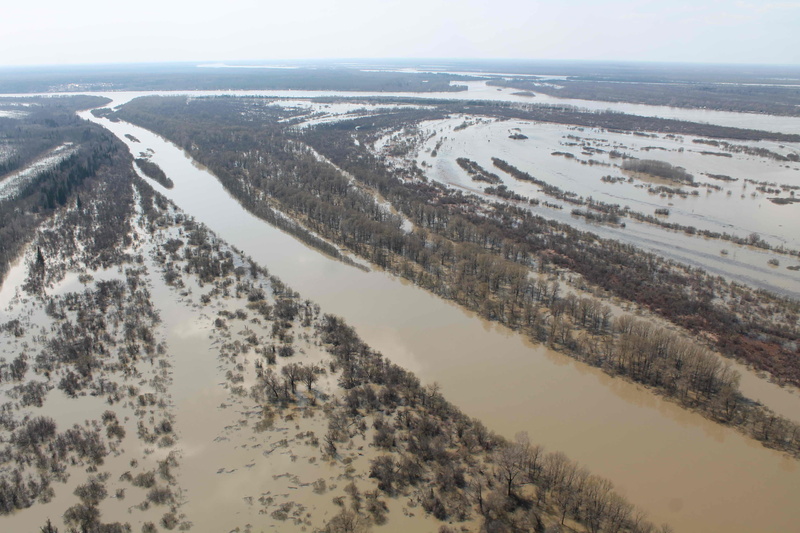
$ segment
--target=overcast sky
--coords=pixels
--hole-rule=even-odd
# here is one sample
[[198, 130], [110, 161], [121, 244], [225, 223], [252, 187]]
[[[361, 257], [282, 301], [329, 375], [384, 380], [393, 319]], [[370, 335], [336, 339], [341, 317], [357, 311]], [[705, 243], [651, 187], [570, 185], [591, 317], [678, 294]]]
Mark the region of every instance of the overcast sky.
[[0, 65], [70, 64], [120, 62], [252, 60], [334, 58], [506, 58], [800, 64], [800, 1], [642, 0], [591, 1], [587, 0], [399, 0], [304, 0], [275, 2], [270, 0], [201, 0], [178, 2], [166, 0], [140, 0], [125, 2], [102, 0], [38, 0], [34, 2], [18, 1], [6, 2], [0, 12]]

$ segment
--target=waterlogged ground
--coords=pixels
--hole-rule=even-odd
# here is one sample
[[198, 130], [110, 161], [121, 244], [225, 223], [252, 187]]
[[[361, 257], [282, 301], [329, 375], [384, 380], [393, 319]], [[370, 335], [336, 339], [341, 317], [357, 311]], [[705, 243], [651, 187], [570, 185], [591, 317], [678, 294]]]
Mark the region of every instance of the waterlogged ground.
[[[62, 516], [72, 508], [75, 517], [91, 506], [108, 522], [127, 521], [141, 526], [151, 521], [185, 522], [176, 511], [181, 491], [173, 479], [176, 460], [173, 405], [170, 395], [170, 359], [161, 342], [150, 334], [157, 330], [157, 316], [148, 297], [150, 278], [139, 263], [101, 271], [82, 270], [48, 282], [44, 292], [23, 290], [9, 283], [38, 276], [28, 267], [34, 264], [35, 250], [30, 250], [27, 259], [14, 267], [2, 291], [0, 321], [15, 327], [0, 334], [0, 356], [8, 363], [21, 357], [27, 365], [24, 375], [8, 376], [0, 387], [5, 421], [2, 433], [3, 447], [11, 454], [43, 453], [52, 464], [49, 471], [22, 467], [21, 475], [47, 478], [48, 488], [28, 491], [29, 504], [0, 520], [8, 531], [36, 531], [49, 517], [55, 525], [63, 523]], [[56, 440], [45, 434], [37, 444], [23, 445], [20, 438], [29, 421], [43, 417], [55, 420]], [[70, 362], [69, 357], [85, 357], [84, 343], [101, 330], [96, 361]], [[20, 467], [6, 458], [0, 467], [5, 471]], [[128, 337], [129, 325], [143, 333], [141, 337]], [[69, 451], [65, 458], [55, 451], [63, 448]], [[94, 487], [90, 496], [79, 490]], [[35, 397], [32, 393], [32, 384], [38, 384]], [[115, 297], [125, 293], [124, 300]]]
[[[156, 232], [141, 217], [134, 244], [116, 267], [92, 271], [79, 268], [80, 258], [68, 265], [50, 257], [46, 266], [58, 274], [44, 276], [44, 290], [30, 290], [30, 281], [40, 275], [34, 246], [12, 270], [1, 292], [0, 358], [7, 366], [21, 355], [28, 367], [0, 383], [1, 439], [13, 457], [31, 452], [19, 435], [30, 419], [53, 418], [56, 432], [68, 430], [93, 437], [92, 454], [72, 449], [61, 463], [53, 459], [59, 474], [46, 477], [49, 485], [19, 509], [0, 518], [4, 531], [34, 531], [49, 518], [56, 527], [81, 525], [80, 516], [98, 512], [101, 522], [129, 524], [134, 530], [315, 531], [350, 506], [348, 498], [367, 502], [367, 512], [355, 515], [360, 527], [378, 526], [385, 531], [434, 530], [436, 525], [419, 507], [418, 497], [408, 492], [387, 500], [375, 493], [376, 482], [368, 478], [370, 460], [376, 456], [371, 424], [340, 436], [336, 452], [325, 451], [323, 440], [340, 400], [339, 376], [318, 338], [319, 307], [298, 296], [249, 260], [173, 210], [159, 221]], [[104, 347], [90, 375], [75, 377], [72, 365], [60, 360], [57, 344], [66, 331], [78, 331], [77, 338], [100, 326]], [[273, 406], [261, 396], [261, 377], [291, 364], [316, 371], [311, 384], [298, 385], [296, 400]], [[188, 266], [188, 249], [213, 248], [217, 254], [211, 264], [228, 272], [209, 280]], [[59, 441], [47, 435], [33, 448], [48, 453]], [[270, 308], [289, 310], [296, 318], [270, 316]], [[22, 468], [22, 476], [37, 475], [37, 469]], [[16, 468], [8, 459], [0, 465], [3, 470]]]
[[[620, 219], [623, 225], [594, 223], [571, 214], [575, 205], [545, 194], [538, 185], [518, 180], [494, 166], [491, 158], [499, 158], [543, 181], [581, 198], [621, 206], [668, 223], [747, 238], [753, 233], [773, 247], [799, 251], [800, 203], [777, 205], [768, 198], [793, 198], [800, 183], [800, 164], [723, 148], [693, 141], [698, 138], [652, 134], [645, 136], [523, 121], [500, 121], [459, 115], [445, 120], [424, 122], [417, 131], [388, 135], [376, 141], [374, 149], [399, 165], [408, 165], [410, 156], [423, 170], [426, 177], [500, 202], [502, 198], [482, 192], [490, 184], [474, 180], [455, 160], [467, 157], [496, 175], [510, 192], [541, 202], [535, 207], [526, 202], [513, 202], [545, 217], [554, 219], [608, 238], [612, 238], [743, 283], [794, 296], [800, 295], [800, 273], [792, 269], [800, 263], [798, 257], [719, 239], [698, 237], [627, 217]], [[682, 167], [695, 177], [696, 187], [621, 170], [621, 158], [611, 156], [612, 151], [642, 159], [653, 159]], [[800, 146], [774, 143], [743, 143], [730, 141], [731, 145], [765, 149], [782, 156], [800, 152]], [[402, 143], [417, 147], [408, 155], [392, 157], [392, 148]], [[731, 181], [715, 179], [708, 174], [731, 177]], [[656, 215], [656, 209], [669, 210], [669, 215]], [[773, 184], [763, 187], [746, 180]], [[525, 135], [526, 139], [512, 139], [511, 135]]]
[[4, 109], [0, 109], [0, 117], [16, 119], [21, 118], [27, 115], [26, 111], [10, 110]]
[[[518, 121], [497, 121], [459, 115], [442, 121], [426, 122], [421, 129], [378, 139], [373, 149], [386, 154], [399, 142], [417, 147], [417, 160], [428, 177], [479, 194], [487, 184], [474, 182], [454, 161], [459, 157], [469, 157], [499, 176], [512, 192], [563, 207], [559, 209], [526, 206], [542, 216], [564, 222], [607, 238], [615, 239], [734, 281], [795, 297], [800, 296], [800, 271], [787, 269], [800, 266], [797, 257], [722, 240], [691, 237], [683, 231], [666, 230], [659, 226], [624, 217], [625, 227], [594, 223], [571, 215], [572, 206], [543, 195], [534, 184], [526, 184], [493, 167], [491, 157], [499, 157], [538, 178], [579, 196], [625, 207], [662, 221], [748, 238], [755, 233], [773, 248], [800, 250], [796, 227], [800, 221], [800, 204], [776, 205], [769, 198], [789, 198], [792, 191], [779, 186], [800, 187], [800, 163], [741, 153], [738, 147], [761, 148], [782, 156], [800, 152], [798, 145], [769, 142], [731, 142], [733, 150], [693, 142], [695, 137], [603, 132], [561, 125]], [[356, 93], [332, 93], [300, 91], [200, 91], [191, 93], [192, 98], [225, 94], [262, 99], [263, 106], [279, 106], [297, 111], [292, 121], [300, 128], [311, 124], [367, 116], [388, 107], [384, 104], [318, 102], [310, 98], [336, 96], [361, 98], [375, 95]], [[762, 124], [764, 117], [747, 114], [618, 104], [651, 111], [639, 114], [787, 132], [800, 131], [800, 118], [771, 116], [777, 121]], [[692, 188], [661, 180], [643, 179], [613, 167], [622, 161], [609, 155], [612, 150], [644, 159], [655, 159], [686, 168], [702, 186]], [[445, 94], [442, 98], [461, 99], [467, 94], [507, 101], [522, 98], [486, 85], [482, 82], [470, 82], [470, 92]], [[112, 108], [139, 96], [162, 94], [186, 94], [178, 92], [122, 92], [96, 94], [113, 98]], [[670, 194], [656, 190], [660, 185], [682, 190], [685, 194]], [[710, 178], [708, 174], [731, 176], [731, 182]], [[513, 132], [528, 136], [525, 140], [508, 139]], [[655, 215], [655, 209], [669, 209], [669, 216]], [[745, 179], [767, 184], [767, 192]], [[603, 182], [602, 176], [612, 176], [617, 182]], [[254, 119], [258, 119], [258, 105], [253, 106]], [[781, 118], [792, 124], [783, 129]], [[570, 153], [572, 159], [552, 152]], [[405, 155], [398, 164], [410, 163]], [[438, 145], [435, 158], [430, 155]], [[137, 154], [141, 147], [130, 148]]]
[[[694, 142], [703, 138], [654, 134], [638, 135], [523, 121], [490, 121], [464, 117], [455, 118], [422, 124], [422, 134], [426, 138], [420, 158], [436, 177], [441, 174], [452, 175], [451, 179], [462, 186], [475, 185], [463, 171], [456, 173], [455, 157], [469, 157], [499, 175], [507, 187], [525, 196], [548, 200], [536, 185], [518, 181], [493, 166], [492, 157], [500, 158], [546, 182], [583, 197], [623, 206], [651, 215], [656, 208], [669, 208], [668, 221], [713, 231], [734, 233], [745, 237], [754, 232], [777, 245], [800, 249], [800, 238], [792, 225], [800, 220], [799, 210], [771, 203], [768, 198], [792, 198], [791, 189], [765, 193], [747, 180], [772, 183], [771, 189], [780, 189], [781, 185], [800, 188], [800, 162], [779, 161], [769, 157], [727, 151], [716, 146]], [[634, 158], [659, 160], [684, 168], [695, 177], [696, 187], [626, 172], [620, 168], [623, 159], [611, 155], [612, 150]], [[730, 141], [731, 145], [762, 148], [781, 156], [800, 153], [800, 146], [769, 142], [749, 143]], [[683, 192], [673, 194], [657, 191], [658, 184]], [[708, 175], [729, 176], [733, 181], [716, 180]], [[444, 136], [436, 157], [429, 155]], [[517, 140], [509, 138], [515, 132], [529, 138]], [[554, 202], [570, 210], [570, 204], [550, 198]], [[456, 131], [465, 121], [475, 124]], [[602, 181], [602, 177], [610, 177], [614, 181]]]

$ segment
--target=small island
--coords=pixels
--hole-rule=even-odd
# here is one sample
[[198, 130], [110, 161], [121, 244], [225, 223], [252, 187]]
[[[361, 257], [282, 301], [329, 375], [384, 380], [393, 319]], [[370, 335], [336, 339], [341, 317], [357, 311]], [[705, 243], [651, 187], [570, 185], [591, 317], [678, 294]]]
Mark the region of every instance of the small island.
[[135, 163], [144, 174], [149, 178], [155, 181], [167, 189], [171, 189], [175, 186], [173, 182], [156, 163], [153, 162], [146, 158], [141, 157], [135, 159]]

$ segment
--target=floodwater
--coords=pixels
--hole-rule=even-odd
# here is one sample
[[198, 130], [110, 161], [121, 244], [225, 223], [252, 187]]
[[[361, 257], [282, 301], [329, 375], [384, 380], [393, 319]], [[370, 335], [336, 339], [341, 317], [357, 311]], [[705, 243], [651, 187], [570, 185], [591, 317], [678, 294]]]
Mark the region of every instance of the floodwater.
[[[456, 132], [453, 128], [464, 122], [464, 116], [423, 123], [425, 141], [416, 158], [430, 179], [480, 194], [486, 184], [474, 182], [456, 162], [458, 157], [468, 157], [499, 176], [510, 190], [523, 196], [561, 205], [564, 210], [526, 206], [536, 213], [599, 235], [635, 245], [640, 248], [739, 282], [800, 298], [800, 272], [788, 270], [787, 266], [800, 264], [800, 259], [726, 241], [689, 236], [682, 231], [667, 230], [655, 225], [624, 218], [625, 227], [596, 224], [571, 215], [574, 205], [546, 196], [537, 185], [517, 180], [494, 166], [491, 157], [498, 157], [548, 183], [569, 192], [650, 215], [658, 208], [667, 208], [671, 212], [665, 221], [746, 238], [754, 232], [771, 245], [800, 251], [800, 204], [775, 205], [767, 197], [787, 195], [757, 193], [756, 186], [743, 180], [771, 181], [796, 187], [800, 185], [800, 165], [736, 153], [731, 158], [698, 154], [702, 150], [720, 151], [713, 147], [692, 142], [692, 138], [640, 138], [635, 136], [571, 128], [561, 125], [515, 121], [482, 121]], [[670, 188], [700, 192], [697, 196], [661, 196], [647, 192], [648, 184], [638, 179], [633, 182], [605, 183], [600, 177], [629, 178], [620, 169], [609, 166], [581, 164], [575, 160], [593, 160], [610, 165], [620, 164], [605, 153], [581, 154], [581, 148], [566, 143], [586, 143], [605, 151], [616, 150], [644, 159], [654, 159], [681, 166], [694, 175], [696, 182], [714, 184], [722, 189], [708, 191], [703, 187], [694, 188], [666, 182]], [[760, 144], [779, 153], [800, 152], [800, 145]], [[731, 182], [713, 180], [705, 174], [723, 174], [739, 180]], [[508, 138], [511, 131], [524, 133], [529, 139], [515, 140]], [[551, 154], [557, 151], [572, 153], [576, 159]], [[778, 260], [778, 268], [768, 264], [769, 260]], [[431, 150], [438, 145], [437, 156], [431, 156]]]
[[[559, 450], [615, 483], [618, 489], [657, 522], [670, 522], [678, 531], [703, 532], [791, 531], [800, 523], [800, 470], [796, 461], [659, 398], [637, 385], [611, 378], [597, 370], [522, 339], [519, 335], [487, 322], [408, 283], [381, 272], [365, 272], [327, 258], [250, 215], [226, 193], [215, 177], [176, 147], [142, 128], [123, 123], [112, 123], [85, 115], [110, 129], [135, 151], [153, 148], [153, 159], [176, 184], [172, 191], [155, 186], [179, 206], [274, 273], [303, 296], [319, 303], [324, 311], [344, 317], [369, 344], [400, 365], [416, 373], [425, 383], [438, 382], [448, 400], [509, 438], [518, 431], [527, 431], [533, 440], [552, 450]], [[797, 397], [775, 394], [785, 410], [800, 418]], [[123, 134], [132, 133], [142, 143], [130, 143]]]
[[[326, 433], [328, 421], [321, 408], [304, 414], [304, 407], [289, 408], [275, 418], [274, 427], [259, 434], [252, 427], [260, 417], [261, 408], [250, 397], [232, 394], [222, 375], [226, 367], [234, 368], [233, 360], [218, 357], [222, 336], [211, 324], [218, 309], [235, 311], [240, 302], [226, 298], [215, 300], [211, 306], [197, 306], [187, 292], [196, 296], [205, 290], [189, 279], [180, 299], [159, 277], [154, 276], [153, 296], [163, 314], [167, 342], [173, 363], [173, 394], [181, 455], [179, 477], [185, 501], [180, 510], [194, 523], [209, 531], [235, 531], [252, 524], [259, 532], [265, 518], [281, 505], [290, 505], [293, 518], [279, 525], [281, 531], [308, 531], [329, 521], [339, 510], [332, 500], [348, 482], [341, 476], [347, 465], [354, 467], [357, 485], [363, 490], [373, 485], [364, 475], [377, 451], [368, 447], [372, 435], [354, 438], [354, 447], [342, 447], [341, 456], [349, 462], [328, 462], [321, 454], [320, 447], [301, 436], [311, 431], [318, 440]], [[422, 512], [405, 514], [401, 509], [404, 497], [386, 501], [393, 510], [388, 523], [378, 530], [388, 533], [435, 528]], [[291, 361], [303, 364], [320, 364], [328, 358], [321, 348], [312, 344], [313, 329], [297, 326], [294, 346], [298, 349]], [[245, 354], [235, 358], [242, 366], [245, 390], [254, 384], [253, 363], [258, 356]], [[265, 335], [268, 328], [263, 325], [237, 324], [230, 323], [233, 340], [244, 331]], [[338, 376], [328, 373], [315, 386], [316, 390], [329, 394], [336, 391]], [[312, 483], [324, 481], [325, 490], [312, 490]]]
[[[216, 299], [211, 307], [192, 305], [192, 296], [178, 296], [178, 291], [170, 288], [157, 273], [152, 277], [154, 298], [164, 318], [164, 328], [172, 364], [173, 385], [172, 390], [181, 455], [179, 477], [185, 500], [180, 510], [200, 529], [210, 531], [230, 531], [248, 524], [259, 524], [261, 514], [272, 511], [259, 500], [269, 497], [281, 499], [278, 494], [297, 491], [300, 481], [309, 484], [319, 478], [326, 478], [338, 472], [324, 462], [309, 462], [307, 453], [314, 448], [277, 446], [276, 442], [296, 434], [295, 423], [278, 420], [274, 429], [260, 435], [254, 435], [248, 419], [260, 411], [252, 401], [231, 394], [223, 376], [226, 367], [233, 368], [233, 362], [219, 360], [219, 343], [212, 322], [218, 309], [230, 307], [230, 301]], [[338, 510], [331, 502], [331, 496], [317, 497], [308, 490], [283, 499], [300, 503], [313, 512], [314, 524], [320, 526]], [[188, 291], [198, 295], [205, 290], [200, 288], [190, 279], [186, 279]], [[320, 436], [327, 429], [324, 418], [316, 423], [315, 432]], [[301, 529], [286, 523], [281, 529], [296, 531]], [[252, 360], [243, 365], [246, 370], [252, 370]], [[294, 358], [305, 364], [305, 357], [299, 355]], [[309, 427], [309, 422], [303, 421], [304, 430]], [[242, 383], [248, 388], [253, 383]]]
[[[147, 450], [143, 442], [136, 439], [137, 423], [143, 418], [134, 414], [133, 403], [119, 402], [112, 407], [103, 396], [88, 395], [71, 398], [58, 389], [50, 390], [41, 408], [23, 407], [16, 417], [45, 415], [54, 418], [62, 431], [76, 424], [83, 426], [91, 420], [99, 420], [102, 412], [110, 409], [116, 412], [129, 438], [120, 445], [107, 441], [111, 450], [97, 473], [108, 473], [108, 494], [115, 495], [117, 489], [123, 489], [125, 497], [110, 496], [98, 506], [105, 522], [126, 521], [136, 524], [137, 531], [145, 521], [157, 522], [164, 512], [164, 508], [137, 509], [133, 511], [133, 506], [145, 499], [145, 490], [122, 482], [121, 475], [134, 469], [130, 459], [137, 459], [139, 468], [154, 468], [157, 461], [167, 455], [164, 450]], [[51, 323], [41, 302], [18, 291], [20, 281], [24, 279], [27, 269], [24, 261], [20, 260], [11, 269], [6, 283], [0, 291], [0, 324], [13, 317], [33, 326], [20, 340], [6, 335], [0, 348], [0, 356], [7, 359], [20, 352], [20, 344], [38, 346], [40, 342], [36, 325], [42, 328], [43, 338], [47, 335], [46, 330]], [[79, 500], [73, 493], [77, 486], [86, 481], [88, 471], [85, 465], [68, 465], [67, 470], [69, 478], [65, 483], [53, 482], [54, 498], [49, 502], [22, 509], [0, 518], [0, 525], [3, 531], [38, 531], [48, 517], [58, 524], [64, 511]], [[149, 379], [159, 374], [159, 367], [141, 364], [138, 375], [120, 380], [127, 386], [136, 383], [147, 390]], [[52, 294], [62, 295], [67, 292], [82, 292], [85, 287], [78, 280], [78, 276], [71, 273], [54, 288], [50, 289]], [[125, 279], [123, 274], [115, 269], [93, 272], [95, 279]], [[7, 382], [0, 387], [0, 395], [7, 401], [5, 393], [11, 384]], [[111, 372], [111, 382], [122, 377]], [[167, 411], [158, 411], [163, 415]]]
[[[129, 435], [105, 461], [101, 471], [111, 474], [106, 483], [110, 495], [100, 506], [103, 520], [128, 522], [138, 532], [147, 521], [157, 523], [167, 509], [155, 505], [142, 510], [137, 504], [146, 498], [146, 490], [129, 485], [121, 474], [145, 467], [154, 468], [156, 462], [174, 450], [178, 464], [174, 471], [179, 481], [171, 488], [178, 498], [180, 516], [204, 531], [242, 531], [254, 525], [259, 532], [266, 516], [282, 508], [288, 509], [280, 531], [314, 531], [340, 511], [331, 498], [343, 493], [343, 487], [351, 480], [343, 473], [352, 467], [353, 477], [363, 492], [376, 484], [367, 478], [370, 461], [379, 451], [369, 446], [373, 434], [357, 435], [351, 443], [340, 447], [340, 461], [330, 462], [321, 456], [318, 439], [327, 432], [327, 418], [321, 405], [310, 411], [307, 404], [283, 410], [268, 431], [256, 432], [252, 427], [261, 417], [261, 407], [246, 393], [255, 382], [254, 361], [260, 357], [251, 353], [230, 357], [230, 349], [222, 349], [222, 344], [252, 333], [268, 339], [269, 324], [232, 320], [225, 334], [212, 325], [220, 310], [237, 311], [245, 305], [245, 298], [215, 297], [208, 304], [198, 305], [199, 296], [209, 290], [187, 275], [181, 288], [169, 287], [161, 277], [161, 267], [152, 260], [149, 249], [144, 251], [145, 282], [163, 321], [156, 329], [156, 336], [167, 344], [163, 377], [164, 411], [173, 414], [178, 443], [171, 449], [149, 447], [136, 438], [137, 420], [147, 417], [133, 414], [134, 402], [118, 404], [115, 408]], [[4, 531], [35, 531], [49, 516], [57, 525], [62, 512], [78, 500], [73, 492], [86, 474], [73, 467], [66, 483], [55, 483], [53, 500], [0, 517]], [[51, 390], [43, 407], [34, 413], [53, 417], [61, 428], [96, 418], [108, 407], [103, 396], [68, 397], [59, 390]], [[407, 508], [408, 498], [387, 499], [391, 520], [379, 530], [387, 533], [434, 530], [435, 522], [420, 511]], [[40, 303], [28, 297], [14, 299], [16, 285], [6, 285], [0, 292], [0, 301], [8, 303], [0, 313], [0, 323], [11, 317], [22, 317], [24, 324], [39, 324], [44, 332], [49, 321]], [[290, 361], [324, 366], [329, 357], [315, 343], [313, 326], [299, 327], [294, 328], [296, 353]], [[77, 272], [70, 272], [47, 292], [53, 296], [83, 291], [84, 286]], [[142, 363], [125, 383], [145, 386], [146, 377], [162, 373], [162, 366]], [[338, 376], [328, 372], [315, 385], [315, 390], [329, 395], [336, 390]], [[15, 354], [30, 341], [29, 337], [0, 343], [0, 356]], [[122, 268], [92, 271], [93, 282], [124, 278]], [[242, 374], [241, 392], [234, 393], [225, 370]], [[8, 279], [18, 281], [26, 270], [24, 262], [15, 264]], [[156, 242], [179, 236], [177, 230], [157, 230]], [[9, 384], [0, 384], [0, 395], [4, 396]], [[268, 280], [259, 281], [268, 291]], [[244, 262], [235, 254], [237, 265]]]
[[[623, 206], [652, 215], [655, 208], [667, 207], [671, 210], [667, 221], [714, 231], [738, 234], [745, 237], [754, 231], [776, 244], [800, 248], [800, 235], [792, 225], [800, 222], [800, 209], [773, 204], [767, 197], [789, 197], [785, 192], [764, 194], [746, 179], [800, 187], [800, 163], [790, 163], [738, 153], [727, 157], [701, 155], [701, 151], [723, 153], [715, 147], [692, 142], [694, 137], [671, 139], [663, 136], [643, 138], [604, 131], [577, 129], [561, 125], [516, 121], [482, 122], [458, 131], [452, 129], [463, 121], [462, 116], [426, 124], [437, 136], [429, 139], [422, 150], [430, 151], [443, 136], [448, 138], [440, 145], [437, 158], [425, 157], [425, 162], [433, 164], [458, 157], [469, 157], [500, 176], [509, 189], [532, 197], [540, 187], [515, 180], [492, 165], [491, 158], [498, 157], [561, 189], [600, 201]], [[663, 181], [664, 185], [690, 193], [696, 190], [698, 195], [662, 197], [648, 192], [645, 181], [638, 179], [633, 182], [609, 183], [601, 181], [602, 176], [627, 179], [628, 175], [618, 168], [622, 160], [610, 158], [607, 152], [615, 150], [637, 158], [658, 160], [682, 167], [695, 176], [695, 183], [710, 184], [722, 189], [708, 191], [703, 187], [694, 187]], [[763, 147], [784, 155], [791, 152], [800, 153], [800, 145], [772, 143]], [[586, 155], [573, 143], [585, 144], [592, 150], [604, 150]], [[729, 176], [737, 181], [729, 182], [711, 179], [708, 174]], [[512, 129], [529, 137], [524, 140], [509, 139]], [[551, 154], [558, 151], [575, 156], [571, 158]], [[579, 163], [590, 160], [598, 162], [594, 165]]]
[[[569, 105], [594, 111], [609, 111], [629, 114], [719, 125], [721, 126], [796, 134], [800, 133], [800, 118], [794, 117], [747, 113], [730, 112], [700, 109], [694, 109], [638, 104], [607, 102], [576, 99], [560, 98], [540, 93], [534, 93], [535, 97], [526, 101], [542, 104], [559, 105]], [[503, 89], [509, 92], [517, 92], [513, 89]]]

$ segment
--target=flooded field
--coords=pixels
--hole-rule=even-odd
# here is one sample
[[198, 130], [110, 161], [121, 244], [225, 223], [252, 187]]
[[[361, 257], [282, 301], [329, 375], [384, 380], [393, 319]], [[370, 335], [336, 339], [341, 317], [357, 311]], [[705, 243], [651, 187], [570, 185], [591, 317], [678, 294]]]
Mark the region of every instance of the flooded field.
[[[484, 321], [409, 284], [380, 272], [367, 273], [328, 259], [251, 216], [226, 194], [214, 177], [171, 144], [142, 129], [126, 124], [100, 121], [124, 140], [127, 132], [142, 142], [127, 142], [133, 152], [152, 148], [152, 158], [176, 184], [174, 189], [162, 192], [229, 242], [247, 253], [305, 296], [319, 303], [327, 311], [343, 316], [369, 344], [428, 383], [439, 382], [446, 398], [507, 437], [525, 429], [533, 440], [552, 450], [561, 450], [599, 474], [610, 478], [629, 499], [644, 509], [656, 522], [667, 521], [680, 531], [790, 531], [800, 519], [795, 502], [800, 495], [800, 472], [795, 461], [663, 400], [639, 386], [609, 378], [602, 373]], [[769, 406], [772, 401], [795, 419], [800, 417], [797, 398], [761, 381], [752, 381], [770, 392], [762, 398]], [[743, 391], [752, 395], [756, 387]]]
[[[486, 184], [474, 181], [455, 161], [465, 156], [497, 175], [511, 192], [561, 208], [538, 206], [528, 208], [545, 217], [559, 220], [602, 236], [630, 243], [663, 256], [748, 284], [795, 296], [800, 295], [800, 274], [786, 268], [800, 263], [800, 259], [722, 240], [697, 237], [626, 217], [619, 220], [626, 225], [591, 223], [570, 213], [577, 206], [547, 195], [535, 184], [517, 180], [494, 165], [492, 159], [499, 158], [549, 184], [587, 199], [612, 204], [651, 216], [659, 209], [669, 213], [656, 218], [666, 222], [746, 238], [754, 233], [772, 246], [800, 250], [800, 240], [795, 230], [800, 221], [800, 208], [797, 204], [777, 205], [768, 198], [793, 198], [800, 181], [800, 164], [752, 154], [724, 152], [707, 145], [693, 142], [697, 138], [659, 135], [639, 136], [558, 125], [517, 121], [493, 121], [471, 117], [454, 117], [422, 124], [416, 160], [430, 178], [461, 189], [481, 194]], [[641, 159], [659, 160], [684, 169], [694, 176], [696, 186], [651, 179], [622, 170], [621, 160], [610, 156], [612, 151]], [[752, 145], [782, 156], [800, 152], [800, 146], [763, 142]], [[381, 154], [400, 139], [385, 138], [376, 143], [376, 150]], [[775, 183], [768, 193], [747, 180]], [[716, 180], [708, 175], [729, 177], [730, 181]], [[710, 150], [730, 157], [701, 154]], [[526, 139], [511, 139], [514, 132], [523, 135]]]
[[[698, 138], [657, 134], [643, 136], [551, 124], [510, 121], [481, 122], [459, 130], [453, 130], [465, 121], [465, 117], [455, 117], [438, 123], [426, 124], [423, 135], [428, 139], [423, 146], [419, 161], [432, 168], [434, 178], [453, 170], [456, 156], [469, 156], [487, 169], [497, 172], [491, 161], [492, 157], [503, 159], [540, 179], [583, 197], [624, 206], [650, 215], [658, 207], [669, 208], [668, 221], [702, 229], [748, 235], [755, 232], [774, 243], [800, 249], [800, 238], [791, 226], [800, 220], [797, 209], [772, 203], [768, 198], [787, 198], [795, 188], [800, 188], [800, 163], [744, 153], [727, 152], [713, 146], [697, 143]], [[695, 186], [637, 176], [620, 168], [622, 157], [659, 160], [681, 167], [694, 176]], [[800, 153], [800, 145], [762, 142], [758, 143], [731, 142], [735, 145], [762, 148], [778, 156]], [[500, 172], [504, 185], [518, 193], [534, 198], [547, 199], [535, 185], [518, 181]], [[758, 191], [756, 185], [745, 180], [774, 183], [775, 192]], [[656, 191], [657, 185], [665, 185], [684, 194]], [[443, 137], [447, 137], [434, 158], [429, 154]], [[515, 131], [528, 138], [518, 140], [509, 138]], [[467, 179], [457, 180], [453, 177], [453, 182], [465, 186], [472, 183]], [[712, 176], [724, 176], [730, 180], [715, 180]], [[782, 184], [793, 189], [780, 190]], [[556, 202], [568, 209], [569, 204]]]
[[[175, 274], [174, 261], [158, 251], [166, 241], [177, 241], [195, 226], [178, 213], [173, 220], [187, 222], [149, 234], [137, 226], [138, 243], [128, 250], [136, 258], [111, 269], [69, 271], [63, 279], [46, 287], [47, 296], [19, 292], [16, 286], [6, 285], [0, 293], [0, 322], [18, 324], [14, 334], [1, 337], [0, 358], [15, 357], [29, 349], [43, 349], [27, 380], [16, 378], [0, 384], [1, 397], [15, 399], [32, 383], [43, 383], [41, 406], [26, 400], [2, 403], [4, 429], [43, 417], [53, 417], [58, 428], [97, 434], [93, 460], [72, 460], [35, 505], [3, 516], [2, 525], [10, 531], [35, 531], [49, 519], [74, 525], [96, 511], [104, 522], [128, 522], [137, 531], [178, 530], [262, 530], [265, 523], [283, 531], [319, 530], [343, 508], [333, 500], [348, 493], [345, 487], [357, 487], [374, 506], [371, 514], [384, 531], [433, 530], [433, 520], [418, 510], [416, 496], [404, 493], [388, 502], [371, 495], [375, 482], [368, 479], [369, 463], [378, 453], [370, 444], [374, 433], [366, 428], [341, 442], [336, 461], [325, 455], [319, 443], [329, 428], [329, 413], [339, 405], [338, 377], [319, 341], [319, 308], [303, 303], [304, 322], [291, 325], [290, 356], [273, 357], [268, 373], [287, 365], [318, 371], [314, 380], [304, 379], [304, 393], [287, 407], [271, 406], [256, 395], [275, 327], [250, 305], [255, 301], [274, 306], [298, 298], [262, 270], [243, 280], [231, 272], [210, 284], [191, 274]], [[132, 315], [135, 299], [155, 318], [144, 354], [131, 349], [130, 339], [103, 337], [110, 346], [126, 343], [127, 350], [104, 360], [76, 391], [65, 386], [71, 371], [56, 366], [40, 375], [44, 353], [61, 331], [73, 330], [68, 321], [85, 319], [89, 302], [100, 301], [106, 288], [126, 286], [133, 292], [123, 299], [115, 298], [122, 315]], [[131, 329], [118, 327], [116, 309], [105, 309], [111, 336]], [[14, 266], [8, 280], [29, 276], [29, 260]], [[245, 271], [248, 260], [226, 246], [221, 251]], [[100, 421], [115, 421], [106, 441], [99, 433]], [[385, 512], [391, 512], [392, 521], [385, 525]], [[8, 442], [18, 444], [18, 432]], [[213, 236], [208, 244], [219, 246]]]

